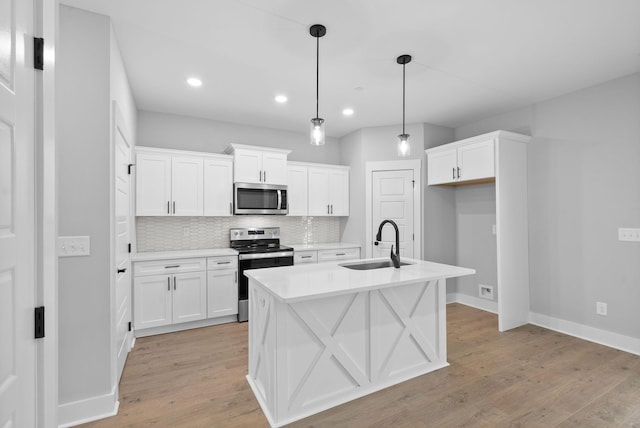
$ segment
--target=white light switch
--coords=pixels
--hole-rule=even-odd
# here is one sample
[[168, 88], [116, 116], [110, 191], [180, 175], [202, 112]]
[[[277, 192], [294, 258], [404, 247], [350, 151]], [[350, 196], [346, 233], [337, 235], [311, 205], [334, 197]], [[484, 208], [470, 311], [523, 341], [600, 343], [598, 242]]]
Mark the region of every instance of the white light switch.
[[90, 255], [90, 236], [58, 236], [58, 257], [65, 257], [86, 256]]
[[636, 228], [619, 228], [618, 231], [618, 237], [619, 241], [640, 241], [640, 229]]

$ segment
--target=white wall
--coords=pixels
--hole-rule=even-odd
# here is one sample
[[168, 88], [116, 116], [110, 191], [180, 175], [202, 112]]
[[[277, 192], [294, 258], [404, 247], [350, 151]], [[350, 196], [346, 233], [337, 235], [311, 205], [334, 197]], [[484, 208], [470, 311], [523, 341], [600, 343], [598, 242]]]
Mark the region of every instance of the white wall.
[[[528, 183], [531, 311], [640, 339], [640, 244], [617, 241], [617, 227], [640, 227], [640, 85], [640, 74], [635, 74], [536, 104], [529, 108], [511, 112], [457, 128], [456, 140], [500, 129], [519, 131], [529, 129], [533, 138], [528, 147]], [[608, 303], [608, 317], [597, 316], [595, 312], [596, 300]]]
[[286, 131], [183, 116], [145, 111], [138, 111], [138, 145], [145, 146], [215, 153], [222, 153], [230, 143], [236, 143], [287, 149], [292, 150], [288, 160], [335, 164], [339, 164], [340, 156], [338, 140], [334, 138], [327, 138], [325, 146], [310, 146], [308, 135]]
[[[61, 5], [59, 11], [59, 41], [57, 55], [56, 109], [57, 117], [59, 235], [89, 235], [91, 239], [91, 256], [59, 259], [59, 383], [60, 423], [74, 422], [79, 418], [95, 416], [92, 411], [102, 414], [112, 409], [115, 402], [113, 375], [114, 351], [112, 341], [113, 317], [111, 304], [113, 271], [111, 263], [111, 212], [113, 208], [111, 200], [113, 146], [112, 141], [112, 100], [117, 100], [134, 141], [137, 111], [108, 17]], [[92, 399], [100, 405], [92, 408]]]

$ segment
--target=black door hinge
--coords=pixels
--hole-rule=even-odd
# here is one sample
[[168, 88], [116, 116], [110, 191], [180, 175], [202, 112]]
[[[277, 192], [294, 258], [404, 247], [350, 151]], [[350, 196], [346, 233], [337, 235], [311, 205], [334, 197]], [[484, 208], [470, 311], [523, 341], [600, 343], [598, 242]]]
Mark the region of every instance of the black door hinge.
[[132, 325], [131, 321], [129, 322], [128, 323], [128, 331], [132, 331]]
[[131, 168], [136, 165], [134, 164], [128, 164], [128, 175], [131, 175]]
[[34, 37], [34, 68], [38, 70], [43, 70], [44, 64], [44, 39], [40, 38]]
[[34, 320], [35, 330], [34, 335], [35, 339], [45, 338], [45, 306], [35, 308], [34, 314]]
[[132, 249], [132, 245], [130, 242], [128, 245], [128, 253], [131, 253]]

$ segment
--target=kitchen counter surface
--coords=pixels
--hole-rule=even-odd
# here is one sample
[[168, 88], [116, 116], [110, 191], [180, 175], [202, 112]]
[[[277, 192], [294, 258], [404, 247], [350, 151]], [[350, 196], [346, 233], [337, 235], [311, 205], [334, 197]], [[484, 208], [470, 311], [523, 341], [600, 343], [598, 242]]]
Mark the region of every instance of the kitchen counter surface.
[[344, 262], [330, 262], [319, 264], [308, 264], [274, 268], [268, 268], [246, 271], [245, 275], [255, 281], [278, 299], [286, 303], [294, 302], [395, 286], [419, 282], [463, 276], [474, 274], [475, 270], [461, 267], [405, 258], [400, 261], [411, 263], [398, 269], [392, 267], [367, 270], [353, 270], [340, 265], [356, 264], [371, 261], [387, 261], [389, 258], [381, 258]]
[[132, 255], [132, 262], [149, 261], [172, 259], [197, 258], [204, 257], [227, 256], [236, 256], [238, 252], [230, 248], [215, 248], [211, 249], [186, 250], [168, 251], [146, 252], [140, 252]]
[[351, 248], [361, 248], [360, 244], [345, 243], [341, 242], [335, 243], [327, 243], [305, 244], [283, 244], [294, 248], [294, 251], [303, 251], [326, 250], [342, 249]]

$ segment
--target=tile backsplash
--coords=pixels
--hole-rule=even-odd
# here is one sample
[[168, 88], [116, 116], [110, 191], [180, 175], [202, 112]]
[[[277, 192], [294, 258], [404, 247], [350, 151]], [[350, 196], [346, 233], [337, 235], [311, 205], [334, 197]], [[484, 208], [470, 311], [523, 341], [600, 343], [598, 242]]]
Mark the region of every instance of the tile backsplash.
[[340, 217], [298, 217], [276, 216], [234, 216], [230, 217], [136, 217], [136, 224], [137, 252], [214, 248], [229, 246], [229, 228], [258, 227], [281, 227], [281, 242], [285, 244], [306, 243], [324, 243], [340, 241]]

